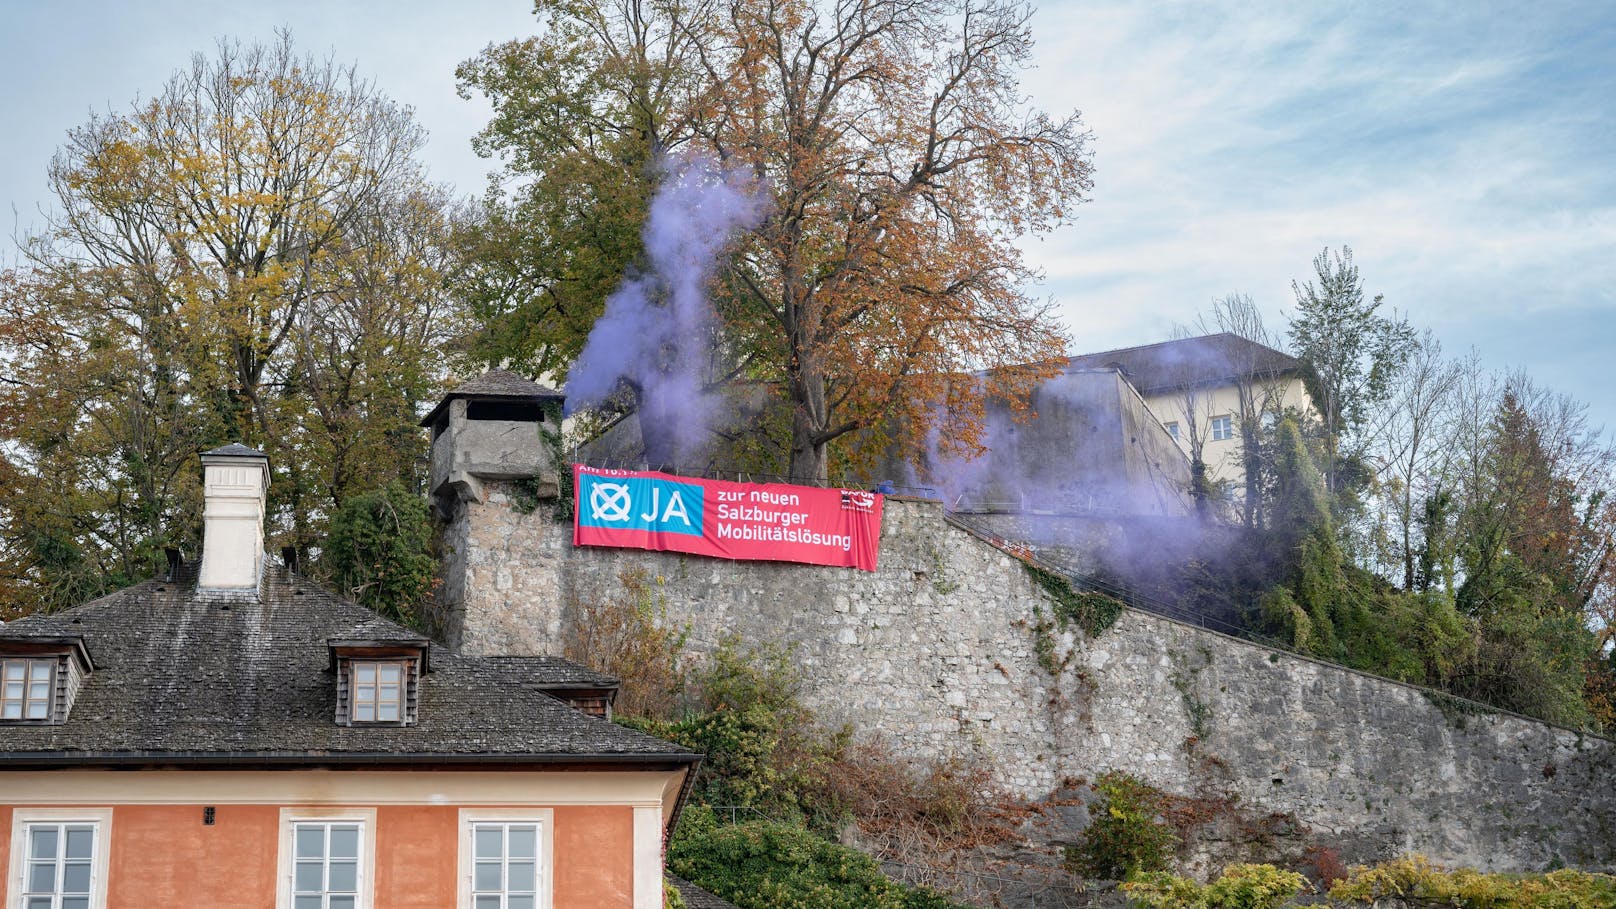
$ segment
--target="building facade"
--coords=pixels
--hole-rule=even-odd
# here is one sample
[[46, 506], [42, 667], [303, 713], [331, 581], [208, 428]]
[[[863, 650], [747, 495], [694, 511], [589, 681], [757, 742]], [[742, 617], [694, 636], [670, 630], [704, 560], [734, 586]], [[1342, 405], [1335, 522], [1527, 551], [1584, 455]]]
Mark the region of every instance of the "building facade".
[[662, 849], [700, 755], [608, 721], [615, 680], [564, 660], [540, 656], [465, 656], [315, 586], [262, 553], [261, 519], [269, 465], [260, 453], [232, 445], [204, 456], [207, 501], [205, 547], [200, 565], [174, 562], [167, 574], [79, 607], [0, 625], [0, 891], [7, 909], [139, 909], [162, 905], [256, 907], [260, 909], [532, 909], [568, 907], [659, 909], [663, 905]]

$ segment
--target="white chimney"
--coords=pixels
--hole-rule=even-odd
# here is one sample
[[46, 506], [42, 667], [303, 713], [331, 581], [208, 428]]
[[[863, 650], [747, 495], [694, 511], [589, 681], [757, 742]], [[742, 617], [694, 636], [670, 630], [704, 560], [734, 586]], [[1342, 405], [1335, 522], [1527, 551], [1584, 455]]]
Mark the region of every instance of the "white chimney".
[[263, 523], [266, 509], [265, 498], [269, 482], [269, 462], [266, 455], [237, 442], [202, 454], [204, 470], [204, 537], [198, 588], [220, 590], [254, 590], [258, 588], [263, 555]]

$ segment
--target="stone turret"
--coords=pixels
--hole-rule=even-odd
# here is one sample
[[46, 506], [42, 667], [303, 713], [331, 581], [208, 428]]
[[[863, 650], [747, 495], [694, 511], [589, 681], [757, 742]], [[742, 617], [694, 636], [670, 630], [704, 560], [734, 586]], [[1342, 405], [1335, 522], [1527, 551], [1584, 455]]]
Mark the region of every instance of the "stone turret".
[[468, 653], [526, 655], [558, 652], [560, 549], [545, 532], [554, 522], [548, 502], [560, 494], [562, 465], [555, 442], [560, 433], [561, 393], [507, 371], [492, 370], [452, 390], [421, 422], [432, 430], [430, 492], [441, 527], [444, 578], [436, 594], [438, 619], [445, 642]]
[[505, 370], [492, 370], [452, 390], [420, 423], [432, 430], [430, 490], [441, 515], [449, 518], [456, 502], [483, 501], [485, 480], [529, 480], [531, 493], [540, 498], [554, 498], [560, 491], [560, 475], [552, 441], [560, 432], [561, 393]]

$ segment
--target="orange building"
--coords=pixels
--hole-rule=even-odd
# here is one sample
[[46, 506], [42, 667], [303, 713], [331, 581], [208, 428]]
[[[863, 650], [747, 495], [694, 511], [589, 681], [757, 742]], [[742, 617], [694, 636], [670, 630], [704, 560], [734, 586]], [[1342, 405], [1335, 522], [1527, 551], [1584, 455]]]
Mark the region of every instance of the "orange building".
[[605, 719], [617, 682], [574, 663], [549, 657], [470, 657], [451, 651], [316, 586], [263, 555], [261, 522], [269, 465], [260, 453], [232, 445], [204, 456], [208, 504], [201, 565], [173, 565], [168, 575], [56, 614], [28, 617], [0, 627], [0, 888], [5, 909], [145, 909], [162, 906], [262, 909], [573, 909], [661, 909], [662, 848], [700, 757], [681, 747], [619, 726]]

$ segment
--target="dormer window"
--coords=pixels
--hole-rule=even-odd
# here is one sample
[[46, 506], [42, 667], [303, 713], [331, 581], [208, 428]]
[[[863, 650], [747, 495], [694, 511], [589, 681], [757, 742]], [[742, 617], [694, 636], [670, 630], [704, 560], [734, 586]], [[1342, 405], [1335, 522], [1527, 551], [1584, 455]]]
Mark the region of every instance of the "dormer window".
[[0, 720], [48, 721], [52, 718], [55, 686], [55, 671], [58, 660], [54, 658], [7, 658], [0, 661]]
[[81, 638], [24, 628], [8, 629], [0, 637], [0, 725], [58, 725], [65, 722], [78, 693], [93, 666]]
[[409, 674], [406, 662], [401, 660], [385, 661], [349, 661], [351, 699], [350, 714], [352, 722], [400, 722], [404, 719], [405, 685]]

